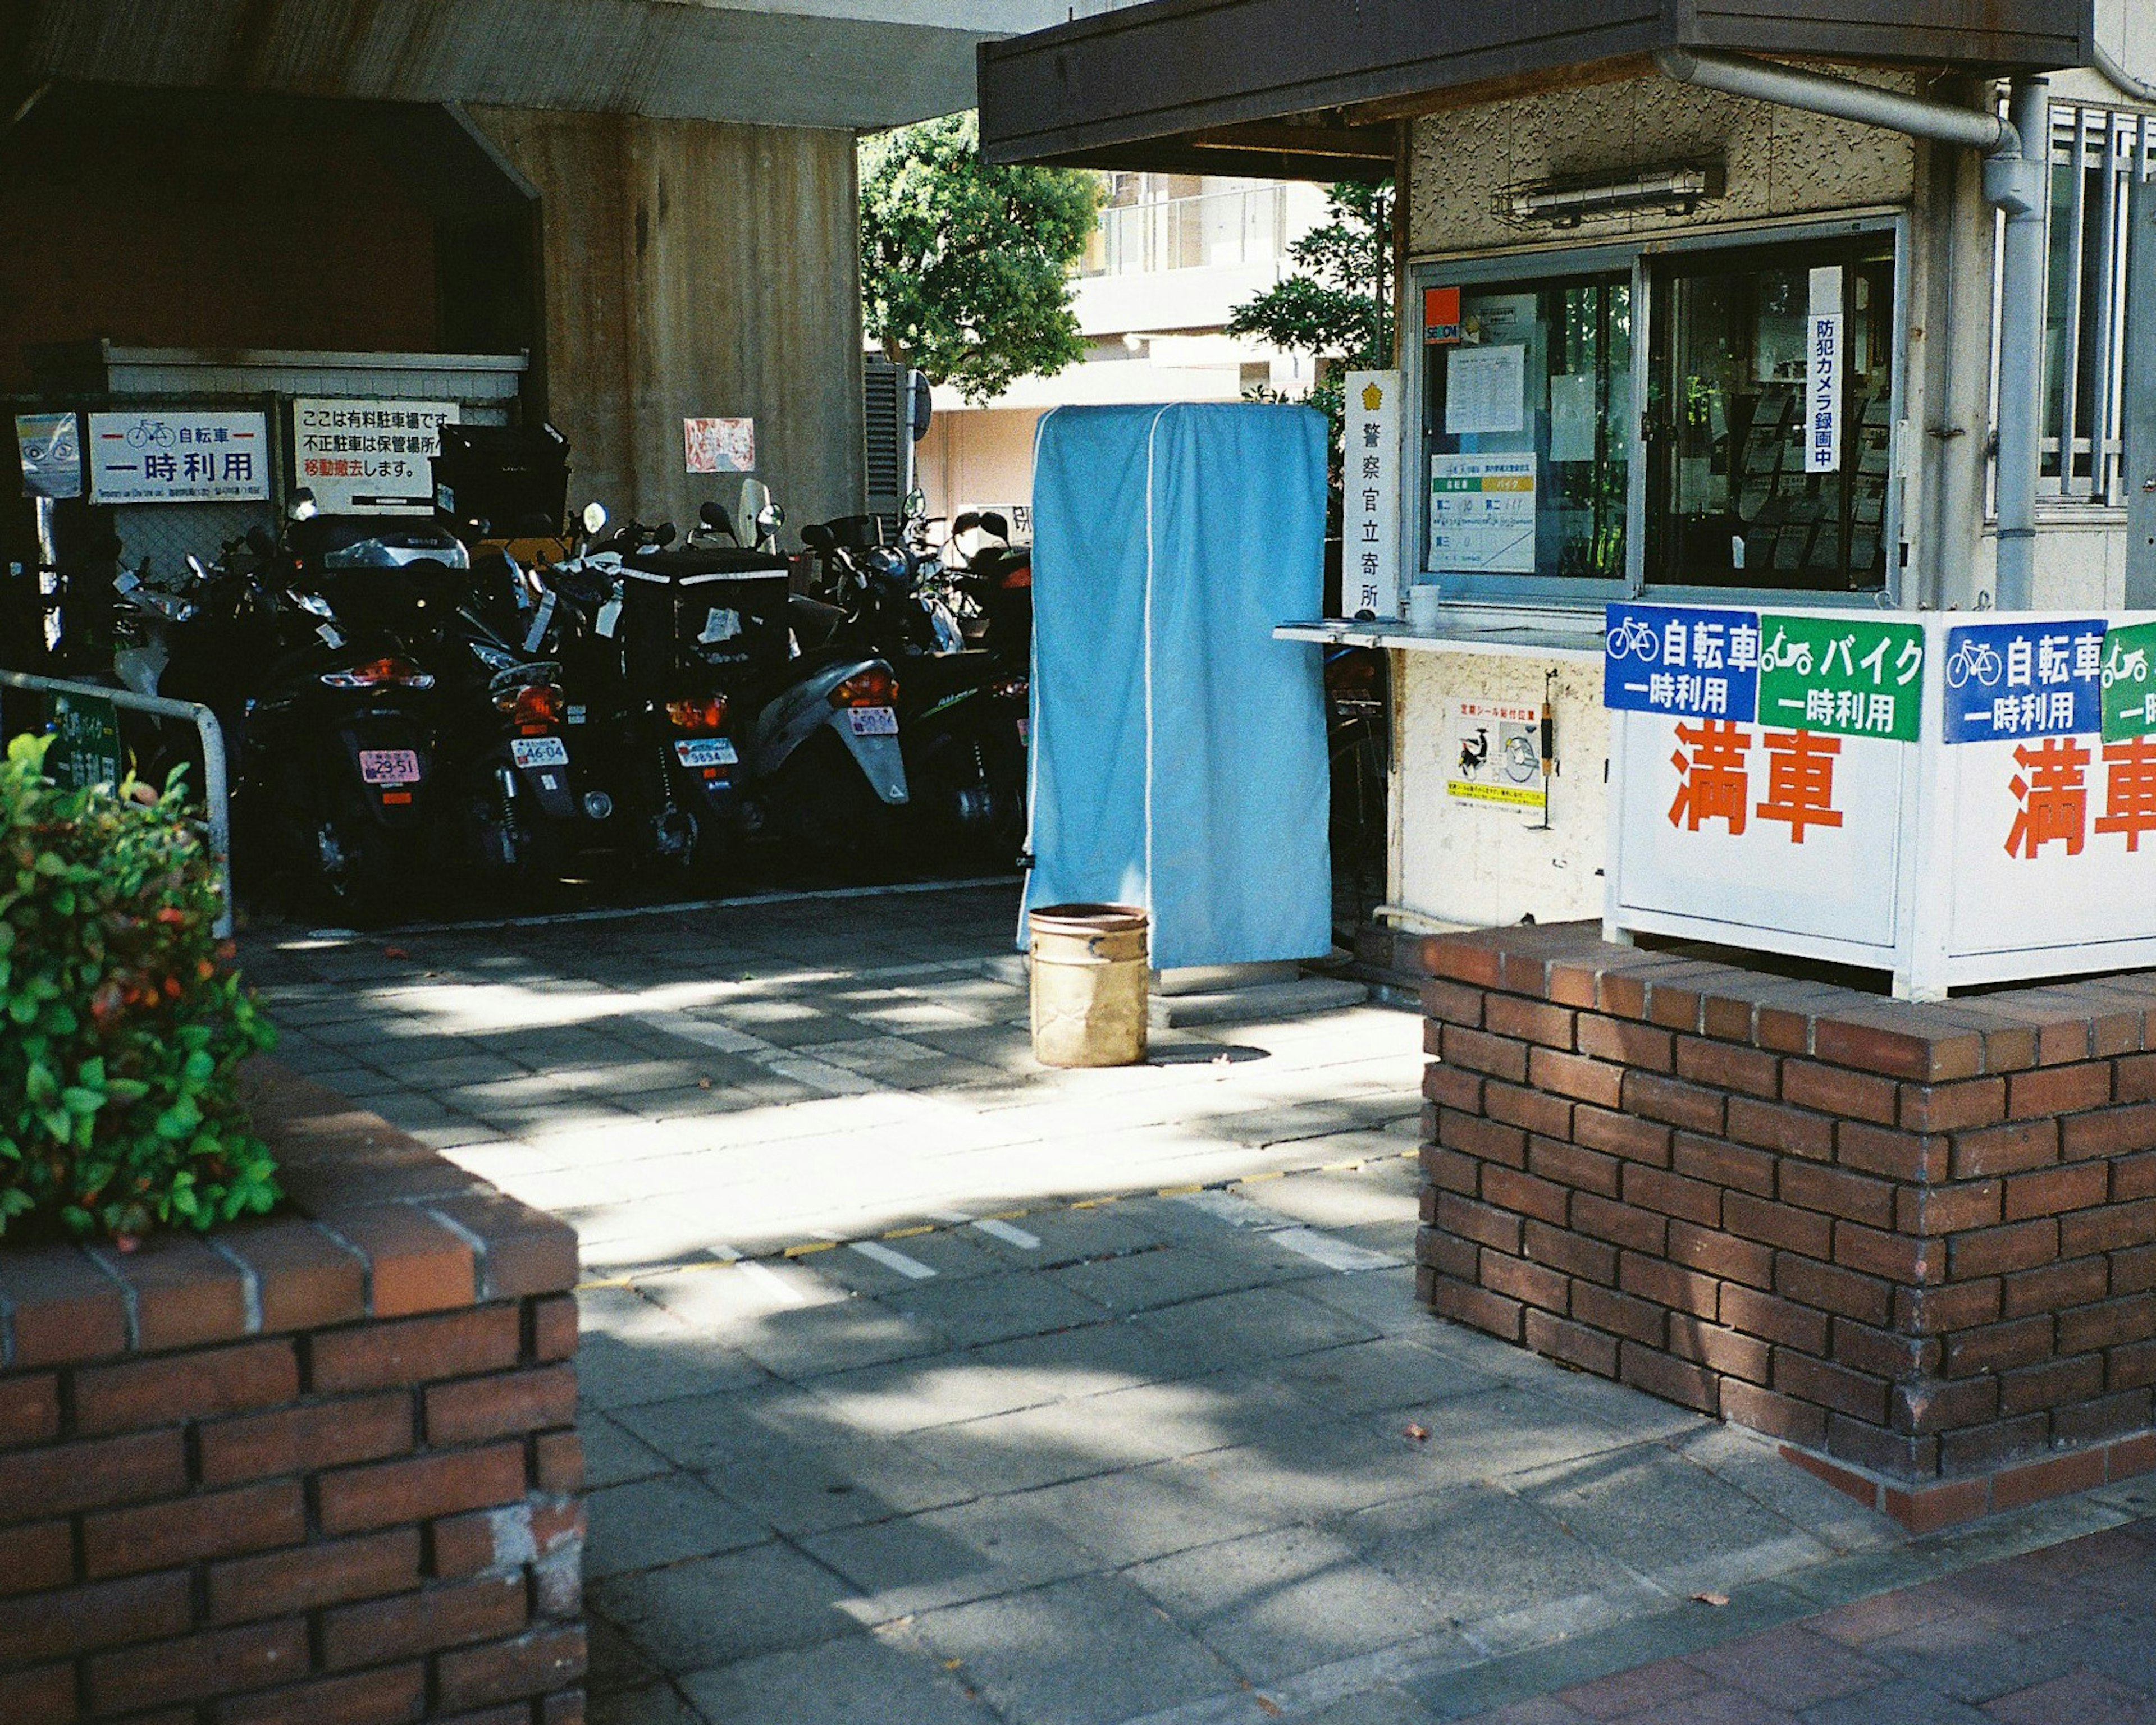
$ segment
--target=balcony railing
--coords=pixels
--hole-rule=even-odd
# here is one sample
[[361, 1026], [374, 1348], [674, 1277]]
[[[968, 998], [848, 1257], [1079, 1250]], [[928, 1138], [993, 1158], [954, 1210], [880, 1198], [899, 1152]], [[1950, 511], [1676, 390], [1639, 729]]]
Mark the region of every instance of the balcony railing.
[[1080, 277], [1091, 278], [1270, 262], [1283, 255], [1288, 241], [1286, 187], [1272, 185], [1104, 209], [1078, 267]]

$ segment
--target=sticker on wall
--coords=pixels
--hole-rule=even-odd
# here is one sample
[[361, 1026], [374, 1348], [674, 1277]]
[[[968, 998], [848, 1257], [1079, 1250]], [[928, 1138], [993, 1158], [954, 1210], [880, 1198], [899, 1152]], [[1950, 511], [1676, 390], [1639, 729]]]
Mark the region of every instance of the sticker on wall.
[[1427, 288], [1424, 294], [1424, 343], [1430, 345], [1457, 345], [1461, 340], [1461, 290], [1457, 286]]
[[1439, 573], [1532, 572], [1536, 567], [1537, 465], [1533, 454], [1439, 454], [1430, 457], [1430, 567]]
[[1923, 661], [1922, 629], [1917, 624], [1862, 623], [1844, 618], [1768, 614], [1760, 616], [1758, 721], [1819, 732], [1914, 742], [1919, 736]]
[[81, 452], [76, 414], [70, 413], [17, 414], [14, 423], [22, 470], [24, 495], [59, 501], [82, 495]]
[[1739, 610], [1614, 603], [1607, 607], [1604, 704], [1608, 708], [1749, 723], [1757, 715], [1760, 688], [1761, 619], [1757, 613]]
[[1547, 798], [1539, 757], [1540, 711], [1532, 705], [1460, 699], [1454, 703], [1445, 757], [1446, 795], [1461, 800], [1538, 811], [1546, 808]]
[[2020, 737], [2092, 734], [2102, 731], [2106, 623], [2099, 619], [2046, 618], [2029, 621], [1957, 627], [1948, 631], [1944, 666], [1945, 742], [1956, 745]]
[[689, 418], [683, 420], [686, 473], [692, 475], [754, 472], [756, 465], [754, 422], [751, 418]]

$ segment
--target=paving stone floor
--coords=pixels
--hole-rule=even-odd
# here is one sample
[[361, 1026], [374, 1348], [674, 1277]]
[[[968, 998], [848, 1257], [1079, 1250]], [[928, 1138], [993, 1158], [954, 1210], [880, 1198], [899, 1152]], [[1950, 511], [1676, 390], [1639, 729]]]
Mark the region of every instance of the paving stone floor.
[[[1412, 1015], [1366, 1007], [1310, 1020], [1160, 1037], [1151, 1065], [1114, 1072], [1045, 1072], [1029, 1058], [1023, 992], [993, 972], [1012, 938], [1008, 889], [823, 896], [702, 911], [369, 937], [257, 931], [244, 956], [285, 1036], [280, 1055], [580, 1230], [587, 1267], [579, 1368], [591, 1507], [592, 1717], [599, 1724], [1233, 1725], [1284, 1717], [1348, 1725], [1426, 1725], [1528, 1700], [2149, 1514], [2156, 1502], [2123, 1487], [1913, 1543], [1740, 1433], [1435, 1321], [1411, 1298], [1421, 1029]], [[1552, 1720], [1601, 1717], [1576, 1688]]]

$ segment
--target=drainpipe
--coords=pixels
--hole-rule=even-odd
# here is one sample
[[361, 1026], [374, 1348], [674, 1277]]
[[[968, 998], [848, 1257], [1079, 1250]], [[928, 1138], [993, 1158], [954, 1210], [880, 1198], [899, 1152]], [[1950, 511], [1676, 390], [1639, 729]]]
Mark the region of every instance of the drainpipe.
[[1989, 112], [1962, 108], [1743, 56], [1671, 48], [1655, 54], [1659, 69], [1676, 81], [1984, 152], [1984, 197], [2006, 215], [2001, 291], [1996, 505], [1999, 531], [1996, 601], [2001, 609], [2025, 609], [2033, 603], [2035, 500], [2041, 426], [2050, 132], [2048, 84], [2041, 78], [2016, 78], [2011, 85], [2010, 123]]

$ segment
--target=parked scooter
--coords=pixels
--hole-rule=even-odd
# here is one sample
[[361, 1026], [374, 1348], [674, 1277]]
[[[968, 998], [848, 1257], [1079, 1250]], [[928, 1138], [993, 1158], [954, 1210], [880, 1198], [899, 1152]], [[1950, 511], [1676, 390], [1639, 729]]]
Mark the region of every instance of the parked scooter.
[[1026, 681], [993, 654], [968, 648], [961, 618], [962, 593], [948, 569], [913, 531], [897, 546], [877, 543], [858, 523], [848, 521], [810, 526], [802, 536], [822, 562], [829, 601], [816, 615], [828, 648], [855, 642], [890, 655], [904, 695], [897, 713], [914, 804], [913, 838], [924, 850], [999, 867], [1014, 861], [1024, 843], [1025, 820]]

